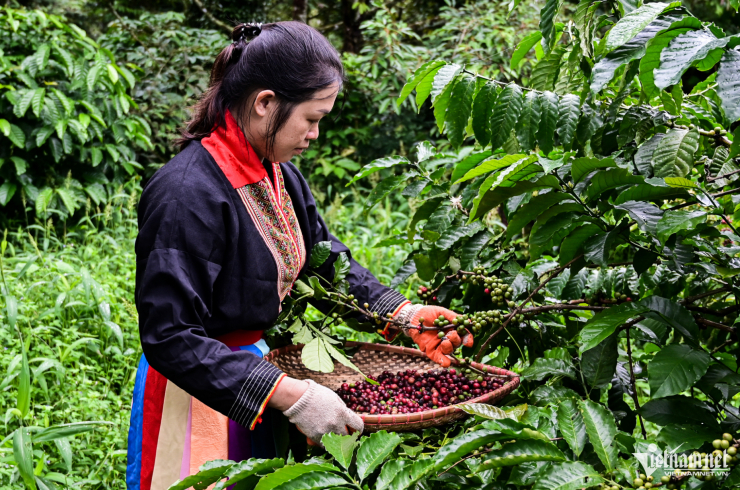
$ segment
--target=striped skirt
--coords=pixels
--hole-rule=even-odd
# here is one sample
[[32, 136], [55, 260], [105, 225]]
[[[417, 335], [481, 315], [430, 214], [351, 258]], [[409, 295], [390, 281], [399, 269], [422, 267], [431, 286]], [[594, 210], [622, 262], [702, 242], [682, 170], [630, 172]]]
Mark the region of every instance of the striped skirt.
[[[127, 490], [165, 490], [176, 481], [198, 472], [198, 468], [207, 461], [218, 459], [239, 461], [251, 458], [271, 458], [284, 455], [287, 445], [287, 421], [280, 412], [269, 408], [262, 414], [262, 421], [251, 431], [210, 408], [178, 387], [152, 368], [142, 354], [136, 375], [128, 439], [127, 470]], [[259, 339], [254, 335], [231, 335], [218, 338], [233, 350], [247, 350], [262, 357], [270, 350], [262, 339], [248, 345], [237, 345], [248, 339]]]

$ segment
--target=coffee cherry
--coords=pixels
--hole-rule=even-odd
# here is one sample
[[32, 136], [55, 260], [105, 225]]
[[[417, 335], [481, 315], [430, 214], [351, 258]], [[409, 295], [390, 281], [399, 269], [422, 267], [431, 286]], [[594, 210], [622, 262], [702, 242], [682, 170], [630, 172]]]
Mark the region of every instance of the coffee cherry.
[[733, 437], [732, 435], [728, 433], [724, 433], [722, 436], [722, 439], [726, 440], [724, 441], [729, 441], [729, 442], [733, 441]]
[[728, 449], [730, 446], [730, 442], [727, 440], [722, 440], [721, 443], [721, 448], [724, 449]]

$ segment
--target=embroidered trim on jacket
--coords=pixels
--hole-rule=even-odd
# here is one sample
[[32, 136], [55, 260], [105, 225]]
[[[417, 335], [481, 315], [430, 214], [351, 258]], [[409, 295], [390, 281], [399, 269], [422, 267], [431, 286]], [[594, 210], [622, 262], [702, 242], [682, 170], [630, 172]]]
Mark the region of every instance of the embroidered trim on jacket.
[[305, 262], [306, 254], [305, 246], [301, 230], [297, 220], [291, 199], [284, 186], [284, 181], [279, 164], [273, 164], [275, 182], [277, 189], [274, 189], [268, 176], [255, 183], [243, 186], [237, 190], [246, 208], [265, 243], [268, 247], [275, 260], [278, 271], [277, 291], [281, 302], [289, 292]]

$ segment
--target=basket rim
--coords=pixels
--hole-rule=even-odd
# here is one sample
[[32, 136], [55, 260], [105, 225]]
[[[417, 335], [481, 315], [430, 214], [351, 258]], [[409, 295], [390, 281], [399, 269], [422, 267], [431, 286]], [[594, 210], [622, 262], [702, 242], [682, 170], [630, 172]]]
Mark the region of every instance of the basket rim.
[[[414, 424], [424, 421], [460, 414], [467, 414], [455, 404], [444, 407], [407, 414], [383, 414], [379, 415], [358, 413], [366, 425], [376, 426]], [[476, 362], [470, 364], [477, 369], [499, 376], [506, 376], [510, 378], [503, 386], [493, 391], [467, 401], [464, 404], [481, 403], [499, 400], [516, 389], [520, 383], [520, 375], [514, 372], [505, 369]], [[418, 349], [395, 345], [348, 341], [343, 346], [348, 347], [359, 347], [359, 350], [382, 351], [426, 358], [426, 354]], [[302, 349], [304, 344], [287, 345], [271, 351], [263, 358], [268, 362], [286, 353]], [[456, 366], [460, 363], [453, 358], [452, 365]]]

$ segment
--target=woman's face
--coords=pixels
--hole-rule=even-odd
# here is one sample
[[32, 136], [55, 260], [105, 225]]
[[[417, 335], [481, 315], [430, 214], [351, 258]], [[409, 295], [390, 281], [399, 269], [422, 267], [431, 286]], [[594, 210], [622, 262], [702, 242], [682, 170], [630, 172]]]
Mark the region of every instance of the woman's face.
[[245, 136], [260, 158], [266, 158], [272, 162], [286, 162], [299, 155], [309, 146], [310, 141], [319, 138], [319, 121], [332, 110], [338, 93], [338, 83], [316, 92], [314, 99], [298, 104], [284, 126], [278, 132], [275, 139], [272, 154], [266, 154], [267, 141], [266, 136], [268, 123], [272, 118], [277, 106], [274, 91], [265, 90], [258, 93], [252, 106], [251, 120], [247, 125], [243, 125]]

